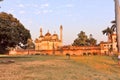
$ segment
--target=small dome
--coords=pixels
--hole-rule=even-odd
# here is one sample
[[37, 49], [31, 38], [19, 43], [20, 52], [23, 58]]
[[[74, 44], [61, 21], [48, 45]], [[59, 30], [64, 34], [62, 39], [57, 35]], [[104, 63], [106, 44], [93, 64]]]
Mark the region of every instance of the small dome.
[[52, 39], [54, 40], [58, 40], [58, 35], [57, 34], [53, 34]]
[[44, 35], [47, 36], [51, 36], [51, 33], [50, 35], [49, 31]]
[[44, 38], [44, 36], [40, 36], [39, 39], [39, 41], [42, 41]]
[[55, 31], [54, 34], [51, 36], [55, 37], [59, 37], [58, 36]]
[[36, 37], [35, 42], [36, 43], [39, 41]]
[[43, 38], [45, 36], [42, 35], [40, 36], [39, 37], [39, 38]]

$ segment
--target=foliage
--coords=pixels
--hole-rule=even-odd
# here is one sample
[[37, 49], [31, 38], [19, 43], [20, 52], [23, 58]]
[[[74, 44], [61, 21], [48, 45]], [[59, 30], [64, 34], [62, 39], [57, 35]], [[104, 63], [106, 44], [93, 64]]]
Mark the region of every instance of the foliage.
[[114, 31], [116, 31], [116, 21], [115, 20], [111, 21], [112, 24], [111, 29]]
[[14, 18], [12, 14], [4, 13], [6, 12], [1, 12], [0, 15], [0, 50], [1, 50], [5, 51], [6, 49], [6, 48], [11, 47], [15, 47], [15, 46], [20, 44], [18, 43], [26, 44], [29, 37], [30, 39], [31, 37], [29, 30], [28, 30], [21, 24], [19, 20], [16, 19], [18, 18]]
[[91, 37], [89, 39], [88, 36], [85, 34], [86, 33], [82, 31], [78, 34], [78, 38], [75, 39], [72, 45], [75, 46], [91, 46], [96, 45], [97, 40]]
[[87, 45], [87, 34], [86, 36], [85, 32], [81, 31], [78, 35], [78, 38], [75, 39], [73, 45], [76, 46], [82, 46]]
[[105, 34], [107, 35], [110, 34], [114, 34], [112, 33], [116, 31], [116, 21], [112, 20], [114, 21], [111, 21], [112, 25], [111, 27], [107, 27], [106, 29], [102, 31], [104, 35]]
[[116, 21], [111, 21], [112, 25], [111, 27], [108, 27], [102, 31], [102, 33], [107, 35], [110, 40], [111, 40], [112, 36], [113, 33], [116, 32]]
[[35, 48], [35, 44], [34, 44], [32, 39], [28, 39], [27, 42], [27, 48], [30, 49], [34, 49]]
[[113, 33], [113, 30], [111, 28], [107, 27], [106, 29], [102, 31], [102, 33], [108, 35]]

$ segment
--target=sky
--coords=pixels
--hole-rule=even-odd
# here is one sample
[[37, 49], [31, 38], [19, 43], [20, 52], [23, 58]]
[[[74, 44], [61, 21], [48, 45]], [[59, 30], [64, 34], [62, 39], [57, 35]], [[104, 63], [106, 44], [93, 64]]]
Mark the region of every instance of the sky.
[[40, 28], [44, 29], [43, 30], [43, 34], [47, 33], [48, 29], [51, 34], [53, 34], [55, 31], [58, 35], [59, 33], [59, 28], [61, 24], [63, 27], [63, 43], [64, 45], [68, 45], [72, 44], [75, 39], [77, 38], [77, 34], [81, 32], [79, 31], [84, 31], [88, 37], [91, 33], [95, 39], [97, 39], [98, 44], [101, 41], [105, 41], [107, 40], [107, 36], [102, 34], [102, 30], [106, 29], [109, 26], [111, 26], [111, 21], [114, 20], [115, 16], [114, 11], [114, 0], [5, 0], [1, 2], [0, 3], [0, 7], [1, 5], [0, 12], [6, 12], [11, 14], [19, 20], [30, 32], [33, 40], [34, 40], [39, 37], [40, 32]]

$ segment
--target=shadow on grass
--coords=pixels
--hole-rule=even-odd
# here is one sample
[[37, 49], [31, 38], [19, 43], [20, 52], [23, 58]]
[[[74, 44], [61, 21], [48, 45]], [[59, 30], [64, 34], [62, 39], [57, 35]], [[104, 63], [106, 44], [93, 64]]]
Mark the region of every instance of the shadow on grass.
[[22, 55], [18, 56], [16, 55], [12, 56], [10, 55], [6, 55], [4, 56], [0, 56], [0, 60], [14, 59], [14, 60], [22, 62], [25, 61], [23, 62], [28, 61], [39, 61], [37, 60], [43, 61], [47, 60], [56, 59], [56, 57], [54, 56], [45, 56], [39, 55], [41, 56], [37, 55]]
[[7, 55], [9, 56], [0, 56], [0, 63], [6, 64], [10, 63], [19, 62], [28, 61], [32, 61], [32, 56], [11, 56]]
[[33, 57], [27, 56], [0, 56], [0, 58], [31, 58]]

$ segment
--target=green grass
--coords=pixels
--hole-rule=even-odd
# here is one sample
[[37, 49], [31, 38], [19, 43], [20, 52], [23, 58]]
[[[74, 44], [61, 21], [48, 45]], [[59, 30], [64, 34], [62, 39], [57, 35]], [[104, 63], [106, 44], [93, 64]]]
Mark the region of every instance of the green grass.
[[49, 56], [31, 55], [28, 55], [24, 56], [0, 56], [0, 60], [15, 60], [15, 63], [8, 64], [0, 63], [0, 80], [120, 80], [120, 66], [118, 65], [116, 60], [113, 60], [113, 58], [109, 56], [71, 56], [71, 58], [69, 59], [66, 58], [66, 56]]

